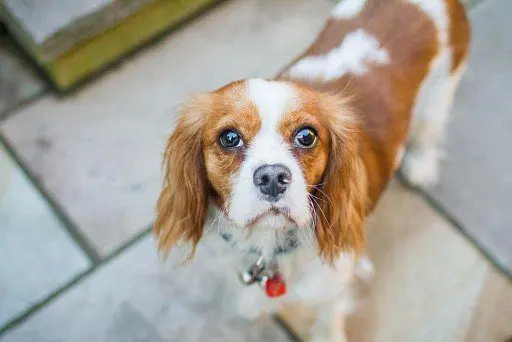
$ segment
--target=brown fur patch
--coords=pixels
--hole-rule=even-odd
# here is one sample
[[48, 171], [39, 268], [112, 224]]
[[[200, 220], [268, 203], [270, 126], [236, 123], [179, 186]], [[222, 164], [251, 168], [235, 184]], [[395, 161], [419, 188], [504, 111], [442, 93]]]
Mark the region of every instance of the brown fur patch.
[[166, 255], [178, 241], [187, 241], [191, 243], [192, 249], [190, 256], [194, 254], [195, 248], [202, 235], [210, 192], [205, 175], [204, 167], [201, 155], [201, 136], [206, 117], [211, 107], [211, 96], [206, 94], [194, 97], [184, 108], [183, 113], [174, 132], [168, 140], [163, 162], [164, 170], [164, 177], [163, 188], [157, 203], [157, 216], [154, 225], [154, 231], [157, 238], [159, 250]]
[[[204, 160], [208, 179], [215, 193], [215, 199], [220, 207], [225, 206], [231, 195], [231, 179], [238, 171], [243, 161], [246, 148], [259, 130], [261, 123], [256, 107], [247, 97], [245, 93], [246, 86], [244, 82], [236, 82], [214, 92], [211, 110], [203, 132], [203, 148], [202, 153]], [[218, 140], [221, 133], [228, 129], [234, 129], [240, 134], [244, 143], [244, 148], [233, 150], [226, 150], [219, 145]]]
[[363, 162], [360, 155], [360, 136], [359, 123], [347, 103], [347, 98], [322, 94], [320, 101], [320, 106], [325, 120], [329, 135], [329, 150], [328, 163], [322, 180], [315, 193], [316, 199], [316, 225], [315, 230], [322, 257], [329, 262], [334, 262], [341, 252], [349, 250], [357, 251], [364, 248], [365, 244], [364, 231], [364, 221], [367, 210], [367, 200], [368, 188], [367, 177]]
[[[313, 192], [316, 185], [320, 183], [326, 168], [330, 142], [326, 123], [320, 106], [318, 93], [307, 87], [299, 87], [295, 85], [291, 85], [296, 89], [300, 102], [294, 110], [290, 111], [283, 116], [280, 121], [278, 131], [282, 138], [293, 148], [293, 152], [300, 166], [308, 186], [308, 191]], [[294, 147], [294, 139], [300, 128], [309, 127], [315, 130], [317, 137], [317, 142], [314, 147], [307, 149]]]

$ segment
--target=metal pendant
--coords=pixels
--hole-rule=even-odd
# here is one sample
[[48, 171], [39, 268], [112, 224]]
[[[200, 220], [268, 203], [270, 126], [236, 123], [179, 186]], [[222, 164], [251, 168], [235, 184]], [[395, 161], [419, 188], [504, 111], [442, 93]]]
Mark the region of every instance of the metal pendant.
[[268, 297], [273, 298], [281, 296], [286, 293], [286, 284], [283, 277], [279, 273], [276, 266], [273, 267], [265, 262], [263, 256], [260, 256], [254, 264], [246, 271], [240, 274], [240, 280], [245, 285], [251, 285], [257, 282], [265, 292]]
[[264, 260], [263, 256], [260, 256], [254, 264], [246, 271], [240, 274], [240, 279], [243, 284], [247, 285], [251, 285], [257, 282], [261, 284], [264, 280], [264, 279], [268, 277], [266, 269], [266, 264]]

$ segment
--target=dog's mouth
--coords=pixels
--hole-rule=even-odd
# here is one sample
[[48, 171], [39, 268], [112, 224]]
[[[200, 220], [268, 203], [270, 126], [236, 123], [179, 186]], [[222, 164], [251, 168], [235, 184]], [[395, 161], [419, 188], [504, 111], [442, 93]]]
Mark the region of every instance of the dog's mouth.
[[265, 219], [282, 217], [291, 224], [296, 225], [296, 221], [291, 215], [290, 209], [283, 207], [278, 207], [272, 206], [255, 216], [249, 220], [246, 226], [251, 228], [260, 222]]
[[[255, 215], [243, 224], [241, 233], [233, 232], [221, 232], [221, 237], [233, 247], [238, 245], [239, 249], [242, 253], [259, 255], [266, 254], [267, 256], [274, 255], [286, 254], [296, 249], [299, 245], [298, 236], [298, 227], [297, 220], [292, 215], [291, 209], [284, 207], [270, 206]], [[237, 238], [234, 238], [234, 234], [237, 234]]]

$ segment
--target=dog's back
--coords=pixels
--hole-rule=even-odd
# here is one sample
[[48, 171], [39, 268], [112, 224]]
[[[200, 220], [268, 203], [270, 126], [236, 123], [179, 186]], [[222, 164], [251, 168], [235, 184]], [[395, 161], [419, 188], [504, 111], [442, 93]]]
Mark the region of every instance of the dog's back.
[[402, 162], [406, 145], [408, 147], [403, 164], [403, 175], [414, 185], [427, 185], [435, 182], [437, 175], [437, 164], [444, 123], [449, 112], [454, 91], [464, 69], [469, 43], [469, 26], [463, 6], [456, 0], [344, 0], [333, 9], [330, 19], [316, 41], [302, 56], [284, 70], [280, 77], [310, 84], [320, 90], [338, 93], [343, 92], [354, 98], [354, 105], [361, 118], [365, 138], [363, 142], [363, 155], [368, 175], [371, 201], [374, 205], [392, 175]]

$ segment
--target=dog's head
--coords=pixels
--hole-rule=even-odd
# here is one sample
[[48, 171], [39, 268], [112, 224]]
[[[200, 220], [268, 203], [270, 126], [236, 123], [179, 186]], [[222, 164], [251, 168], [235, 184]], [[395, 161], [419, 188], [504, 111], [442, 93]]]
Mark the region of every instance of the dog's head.
[[363, 226], [366, 196], [366, 178], [359, 152], [359, 133], [355, 119], [345, 99], [317, 92], [308, 87], [289, 82], [252, 79], [232, 83], [212, 93], [196, 95], [185, 106], [176, 128], [168, 142], [164, 160], [165, 176], [164, 185], [158, 203], [155, 229], [160, 249], [166, 254], [178, 241], [189, 242], [195, 247], [202, 236], [212, 205], [219, 215], [206, 228], [213, 225], [222, 216], [222, 225], [227, 225], [238, 241], [250, 237], [255, 249], [264, 249], [269, 242], [258, 239], [258, 232], [267, 232], [266, 236], [275, 236], [291, 228], [314, 233], [320, 254], [330, 262], [343, 251], [362, 247], [364, 243]]

